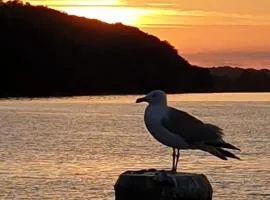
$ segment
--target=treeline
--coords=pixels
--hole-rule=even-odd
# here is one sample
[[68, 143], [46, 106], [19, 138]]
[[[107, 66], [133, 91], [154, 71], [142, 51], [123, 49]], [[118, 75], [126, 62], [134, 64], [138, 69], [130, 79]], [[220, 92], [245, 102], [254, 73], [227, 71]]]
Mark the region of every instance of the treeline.
[[93, 19], [73, 16], [42, 6], [33, 6], [17, 1], [13, 1], [5, 3], [1, 3], [0, 12], [1, 44], [1, 53], [0, 96], [46, 96], [110, 94], [143, 93], [157, 88], [172, 92], [200, 92], [208, 90], [212, 85], [209, 70], [190, 65], [186, 60], [179, 56], [175, 48], [165, 41], [160, 41], [157, 37], [144, 33], [137, 28], [123, 25], [121, 23], [109, 24]]

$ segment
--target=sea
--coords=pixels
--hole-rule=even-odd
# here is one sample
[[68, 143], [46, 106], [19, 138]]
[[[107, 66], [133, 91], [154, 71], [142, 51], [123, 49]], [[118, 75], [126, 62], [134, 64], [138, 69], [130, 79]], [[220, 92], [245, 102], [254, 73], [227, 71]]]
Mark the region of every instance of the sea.
[[[114, 185], [119, 175], [127, 170], [154, 169], [171, 169], [172, 150], [157, 142], [146, 130], [143, 119], [143, 115], [146, 104], [136, 104], [134, 100], [141, 95], [124, 96], [92, 96], [61, 98], [39, 98], [4, 99], [0, 100], [0, 199], [6, 200], [15, 199], [69, 199], [114, 200]], [[226, 161], [221, 160], [205, 152], [197, 150], [182, 150], [180, 158], [178, 171], [205, 174], [211, 183], [214, 191], [213, 200], [270, 200], [270, 93], [223, 93], [221, 94], [184, 94], [168, 95], [169, 104], [191, 114], [208, 123], [212, 123], [222, 128], [225, 134], [223, 139], [242, 149], [241, 152], [234, 151], [242, 160], [230, 159]]]

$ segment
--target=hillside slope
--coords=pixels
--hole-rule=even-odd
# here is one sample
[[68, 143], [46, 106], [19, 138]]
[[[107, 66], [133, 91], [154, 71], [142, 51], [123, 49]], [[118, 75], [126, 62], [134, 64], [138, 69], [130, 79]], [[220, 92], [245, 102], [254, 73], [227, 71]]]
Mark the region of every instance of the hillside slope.
[[212, 86], [212, 80], [208, 69], [201, 68], [191, 65], [177, 53], [174, 47], [165, 41], [161, 41], [156, 37], [143, 32], [136, 28], [119, 24], [108, 24], [97, 20], [68, 15], [55, 10], [40, 6], [33, 6], [16, 2], [9, 2], [0, 4], [1, 51], [0, 97], [12, 96], [60, 96], [102, 94], [126, 94], [147, 92], [153, 89], [162, 89], [168, 92], [198, 92], [209, 91]]

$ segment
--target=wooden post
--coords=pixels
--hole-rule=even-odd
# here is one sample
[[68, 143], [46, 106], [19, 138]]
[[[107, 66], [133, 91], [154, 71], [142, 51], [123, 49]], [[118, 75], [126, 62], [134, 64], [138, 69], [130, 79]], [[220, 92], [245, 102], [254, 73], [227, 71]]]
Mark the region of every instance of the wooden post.
[[121, 174], [118, 179], [114, 187], [115, 189], [115, 200], [212, 200], [212, 195], [213, 191], [211, 185], [206, 176], [202, 174], [184, 173], [181, 172], [175, 173], [168, 171], [151, 169], [149, 170], [131, 171], [127, 171]]

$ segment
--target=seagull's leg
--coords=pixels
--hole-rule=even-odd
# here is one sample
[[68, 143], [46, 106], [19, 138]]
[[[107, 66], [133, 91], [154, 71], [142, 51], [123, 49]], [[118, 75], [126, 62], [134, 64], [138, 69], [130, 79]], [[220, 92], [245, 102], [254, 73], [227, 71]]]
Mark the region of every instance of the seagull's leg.
[[177, 171], [177, 168], [180, 155], [180, 149], [177, 149], [176, 157], [176, 161], [174, 162], [176, 162], [175, 167], [175, 171]]
[[172, 168], [172, 172], [175, 172], [175, 160], [176, 162], [175, 157], [176, 159], [175, 155], [176, 157], [175, 148], [173, 148], [173, 152], [172, 157], [173, 157]]

